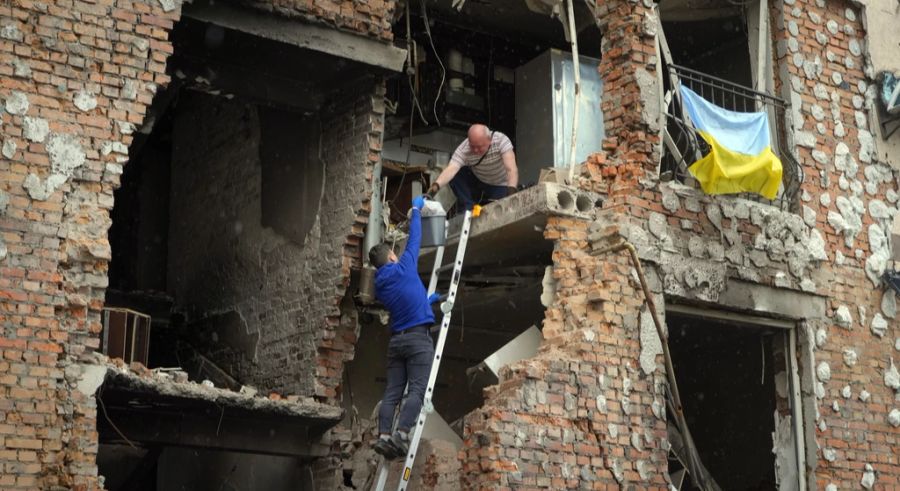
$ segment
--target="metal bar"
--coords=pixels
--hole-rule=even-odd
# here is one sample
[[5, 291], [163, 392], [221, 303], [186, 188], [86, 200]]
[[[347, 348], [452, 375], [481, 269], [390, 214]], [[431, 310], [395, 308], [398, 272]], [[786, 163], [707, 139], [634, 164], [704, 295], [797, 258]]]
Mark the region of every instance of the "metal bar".
[[785, 101], [780, 98], [764, 92], [745, 87], [735, 83], [682, 66], [674, 64], [669, 64], [670, 70], [676, 71], [681, 78], [686, 78], [700, 82], [705, 82], [711, 86], [714, 82], [721, 84], [721, 88], [736, 91], [741, 91], [747, 95], [759, 96], [770, 101], [784, 105]]

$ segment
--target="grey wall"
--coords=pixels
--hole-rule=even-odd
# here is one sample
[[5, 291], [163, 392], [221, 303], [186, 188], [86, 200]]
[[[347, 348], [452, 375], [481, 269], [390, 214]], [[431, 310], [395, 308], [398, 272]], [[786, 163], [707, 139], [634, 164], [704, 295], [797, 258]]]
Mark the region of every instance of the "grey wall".
[[182, 448], [166, 448], [160, 455], [157, 472], [157, 489], [161, 491], [301, 491], [311, 489], [310, 485], [309, 474], [297, 459], [286, 457], [224, 452], [214, 452]]
[[[188, 92], [180, 99], [174, 124], [168, 272], [168, 288], [187, 320], [187, 334], [215, 362], [241, 382], [289, 394], [335, 395], [343, 359], [352, 355], [355, 324], [336, 336], [343, 326], [339, 304], [345, 293], [362, 231], [360, 216], [365, 217], [363, 202], [368, 198], [370, 167], [379, 155], [372, 156], [373, 138], [379, 146], [381, 118], [375, 99], [380, 100], [378, 85], [369, 82], [349, 92], [359, 95], [325, 108], [317, 115], [324, 133], [309, 137], [310, 120], [270, 111], [262, 119], [258, 107], [233, 100]], [[322, 144], [322, 159], [303, 142]], [[321, 367], [332, 362], [338, 367]]]

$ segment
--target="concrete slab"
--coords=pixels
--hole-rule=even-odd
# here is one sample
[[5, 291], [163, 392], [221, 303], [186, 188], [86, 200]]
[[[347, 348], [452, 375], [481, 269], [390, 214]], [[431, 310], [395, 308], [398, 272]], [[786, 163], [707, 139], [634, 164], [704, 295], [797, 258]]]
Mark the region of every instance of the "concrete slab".
[[[481, 215], [472, 222], [465, 263], [466, 268], [481, 266], [512, 266], [522, 264], [529, 264], [529, 260], [545, 257], [552, 251], [553, 243], [544, 239], [543, 233], [549, 216], [564, 216], [576, 218], [592, 219], [603, 198], [599, 195], [556, 183], [542, 183], [497, 201], [483, 207]], [[462, 223], [462, 217], [458, 216], [451, 220], [448, 232], [448, 240], [444, 255], [445, 264], [455, 256], [459, 233]], [[421, 252], [419, 264], [420, 273], [428, 275], [434, 262], [434, 249]]]

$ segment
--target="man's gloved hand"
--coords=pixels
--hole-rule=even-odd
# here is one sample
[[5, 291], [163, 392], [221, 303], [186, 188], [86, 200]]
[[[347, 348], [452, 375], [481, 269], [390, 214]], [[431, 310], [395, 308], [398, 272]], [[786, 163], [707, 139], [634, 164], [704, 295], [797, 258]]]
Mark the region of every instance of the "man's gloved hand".
[[421, 211], [424, 206], [424, 202], [425, 196], [423, 195], [419, 195], [421, 196], [416, 196], [412, 201], [412, 207], [416, 209]]
[[433, 182], [426, 194], [429, 198], [434, 199], [434, 196], [438, 193], [440, 189], [440, 185], [436, 182]]
[[437, 292], [434, 292], [436, 293], [432, 293], [428, 298], [428, 301], [429, 305], [433, 305], [435, 303], [439, 302], [441, 299], [441, 294]]
[[516, 193], [517, 192], [517, 188], [514, 186], [507, 186], [507, 196], [509, 196]]

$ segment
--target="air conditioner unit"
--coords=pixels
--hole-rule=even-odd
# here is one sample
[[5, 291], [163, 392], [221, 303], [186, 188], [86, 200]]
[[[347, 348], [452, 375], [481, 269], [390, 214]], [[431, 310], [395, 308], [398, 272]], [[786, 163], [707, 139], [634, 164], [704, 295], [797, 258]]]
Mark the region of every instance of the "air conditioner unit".
[[103, 333], [102, 338], [102, 352], [111, 358], [119, 358], [129, 363], [136, 361], [148, 366], [151, 320], [151, 316], [125, 308], [107, 307], [103, 309], [102, 318]]

